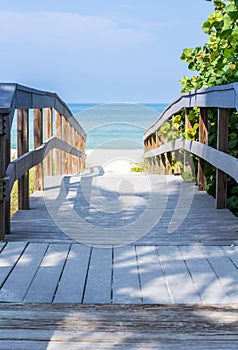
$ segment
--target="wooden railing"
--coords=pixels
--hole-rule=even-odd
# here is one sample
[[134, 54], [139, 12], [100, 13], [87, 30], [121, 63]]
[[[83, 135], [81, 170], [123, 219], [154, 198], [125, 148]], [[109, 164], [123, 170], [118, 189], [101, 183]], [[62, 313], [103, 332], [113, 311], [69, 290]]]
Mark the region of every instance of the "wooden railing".
[[[44, 175], [50, 176], [54, 175], [78, 173], [84, 169], [86, 156], [85, 152], [86, 134], [65, 103], [59, 98], [57, 94], [41, 91], [15, 84], [2, 83], [0, 86], [0, 190], [0, 239], [2, 242], [5, 238], [5, 234], [10, 232], [10, 195], [15, 181], [18, 180], [18, 209], [29, 209], [29, 169], [35, 166], [34, 183], [35, 190], [43, 190], [43, 179]], [[14, 116], [17, 109], [17, 158], [11, 162], [11, 130]], [[33, 108], [34, 130], [34, 149], [29, 151], [29, 110]]]
[[[198, 190], [205, 190], [206, 185], [205, 168], [207, 162], [216, 167], [216, 208], [226, 208], [227, 194], [227, 174], [238, 181], [238, 159], [227, 154], [228, 148], [228, 140], [229, 110], [232, 109], [238, 111], [238, 83], [231, 84], [204, 89], [189, 93], [184, 94], [174, 102], [168, 106], [154, 124], [145, 131], [144, 136], [145, 152], [144, 157], [156, 163], [160, 162], [162, 156], [164, 163], [168, 163], [168, 172], [170, 172], [171, 152], [176, 152], [181, 149], [185, 150], [185, 156], [188, 157], [187, 152], [191, 153], [199, 157], [198, 168]], [[185, 109], [185, 127], [189, 129], [190, 125], [188, 118], [189, 111], [194, 107], [200, 108], [199, 125], [199, 142], [180, 138], [177, 139], [172, 142], [164, 142], [164, 139], [158, 136], [158, 132], [163, 124], [177, 114]], [[217, 127], [217, 149], [208, 146], [208, 112], [209, 108], [217, 108], [217, 116], [218, 120]]]

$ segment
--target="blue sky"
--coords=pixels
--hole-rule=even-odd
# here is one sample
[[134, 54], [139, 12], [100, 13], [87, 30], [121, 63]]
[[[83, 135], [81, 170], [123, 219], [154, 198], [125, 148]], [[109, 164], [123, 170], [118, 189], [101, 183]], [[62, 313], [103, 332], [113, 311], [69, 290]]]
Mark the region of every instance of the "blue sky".
[[213, 10], [213, 3], [203, 0], [47, 0], [34, 1], [30, 0], [0, 0], [0, 12], [1, 34], [0, 38], [1, 52], [0, 58], [1, 76], [1, 81], [14, 82], [45, 90], [56, 92], [67, 102], [156, 102], [167, 103], [179, 96], [181, 88], [178, 80], [184, 75], [189, 74], [185, 63], [180, 61], [180, 56], [183, 48], [196, 46], [205, 42], [208, 37], [201, 31], [201, 25]]

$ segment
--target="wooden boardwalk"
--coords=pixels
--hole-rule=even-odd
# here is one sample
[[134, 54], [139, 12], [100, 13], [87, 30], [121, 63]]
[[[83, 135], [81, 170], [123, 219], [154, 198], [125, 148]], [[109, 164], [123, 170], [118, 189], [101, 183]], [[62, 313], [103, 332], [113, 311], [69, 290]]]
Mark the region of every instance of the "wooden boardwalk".
[[125, 174], [103, 173], [102, 169], [96, 168], [81, 176], [51, 178], [44, 193], [36, 193], [32, 198], [32, 211], [19, 211], [12, 220], [12, 232], [8, 237], [8, 243], [1, 243], [0, 264], [1, 268], [0, 281], [0, 301], [22, 303], [54, 303], [113, 304], [227, 304], [238, 303], [238, 219], [227, 210], [214, 210], [214, 200], [203, 192], [198, 192], [192, 183], [183, 182], [180, 177], [142, 174]]
[[18, 212], [12, 220], [12, 232], [5, 243], [0, 243], [0, 349], [36, 350], [55, 349], [120, 349], [238, 349], [238, 219], [227, 210], [214, 210], [214, 200], [204, 192], [198, 192], [191, 182], [183, 182], [180, 177], [154, 175], [105, 173], [98, 167], [87, 171], [83, 176], [71, 176], [52, 178], [46, 181], [46, 191], [34, 193], [31, 199], [32, 210]]
[[238, 247], [216, 246], [203, 247], [195, 246], [128, 246], [120, 248], [98, 248], [77, 244], [10, 242], [1, 246], [0, 263], [1, 267], [0, 280], [0, 302], [29, 303], [67, 303], [104, 304], [238, 304]]
[[211, 349], [217, 350], [238, 349], [238, 316], [237, 309], [233, 306], [173, 306], [153, 305], [149, 306], [139, 305], [94, 305], [82, 306], [70, 304], [66, 305], [32, 304], [21, 305], [9, 304], [0, 306], [0, 350], [79, 350], [142, 350], [146, 349], [151, 350], [159, 349], [170, 350], [178, 349], [183, 350], [194, 349], [198, 350]]
[[31, 211], [19, 211], [12, 220], [12, 233], [7, 237], [8, 241], [71, 243], [77, 242], [100, 247], [132, 245], [162, 245], [236, 245], [238, 241], [238, 219], [228, 209], [215, 210], [215, 200], [204, 192], [198, 192], [193, 182], [184, 182], [180, 177], [160, 175], [127, 173], [129, 174], [104, 173], [103, 168], [94, 167], [81, 176], [50, 177], [46, 179], [45, 192], [36, 192], [31, 198]]

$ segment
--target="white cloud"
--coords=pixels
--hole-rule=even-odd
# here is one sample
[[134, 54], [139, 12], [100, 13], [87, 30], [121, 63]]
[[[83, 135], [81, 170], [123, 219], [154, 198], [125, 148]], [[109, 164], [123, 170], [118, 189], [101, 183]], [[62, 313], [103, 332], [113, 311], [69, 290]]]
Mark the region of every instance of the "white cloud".
[[[86, 16], [75, 13], [39, 12], [29, 13], [0, 12], [1, 34], [0, 42], [1, 46], [6, 45], [15, 45], [15, 47], [22, 48], [26, 47], [35, 49], [40, 47], [69, 50], [77, 48], [76, 51], [83, 49], [88, 49], [92, 50], [100, 48], [103, 49], [108, 48], [115, 50], [122, 50], [139, 45], [145, 45], [156, 40], [156, 36], [151, 32], [144, 29], [136, 28], [127, 26], [125, 27], [114, 20], [93, 16]], [[63, 52], [69, 54], [72, 52]]]

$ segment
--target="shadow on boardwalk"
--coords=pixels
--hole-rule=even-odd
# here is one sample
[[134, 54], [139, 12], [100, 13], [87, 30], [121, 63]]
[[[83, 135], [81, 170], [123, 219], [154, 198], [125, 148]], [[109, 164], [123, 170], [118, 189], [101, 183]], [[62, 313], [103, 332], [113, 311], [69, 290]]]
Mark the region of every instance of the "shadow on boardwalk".
[[194, 306], [184, 305], [183, 307], [177, 306], [135, 306], [101, 305], [93, 306], [29, 304], [25, 305], [11, 305], [0, 305], [1, 318], [0, 337], [0, 349], [14, 349], [23, 350], [34, 349], [38, 350], [83, 349], [133, 350], [140, 349], [221, 349], [237, 349], [238, 344], [237, 327], [238, 319], [237, 308], [229, 306]]
[[[179, 177], [162, 177], [157, 175], [119, 174], [104, 173], [95, 169], [81, 177], [54, 178], [44, 193], [35, 193], [31, 200], [33, 210], [17, 212], [12, 221], [12, 234], [7, 237], [7, 243], [0, 243], [0, 311], [1, 315], [0, 340], [0, 349], [41, 349], [175, 349], [236, 349], [238, 345], [238, 270], [237, 219], [227, 210], [216, 211], [213, 199], [204, 193], [192, 192], [194, 196], [188, 196]], [[181, 201], [181, 193], [186, 196]], [[192, 199], [190, 206], [186, 204]]]
[[51, 177], [46, 179], [45, 191], [35, 193], [31, 200], [31, 211], [19, 211], [12, 220], [12, 234], [8, 236], [8, 241], [32, 241], [64, 242], [75, 241], [86, 244], [101, 247], [112, 246], [121, 246], [130, 244], [155, 245], [179, 245], [183, 244], [224, 245], [236, 244], [238, 236], [238, 219], [227, 210], [216, 210], [214, 200], [204, 192], [198, 192], [193, 182], [183, 182], [180, 177], [146, 174], [116, 174], [104, 173], [102, 168], [95, 167], [82, 176]]

